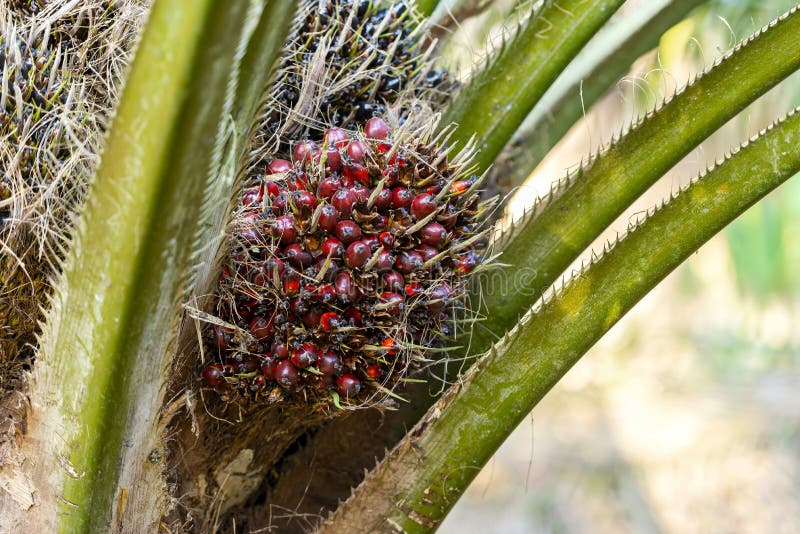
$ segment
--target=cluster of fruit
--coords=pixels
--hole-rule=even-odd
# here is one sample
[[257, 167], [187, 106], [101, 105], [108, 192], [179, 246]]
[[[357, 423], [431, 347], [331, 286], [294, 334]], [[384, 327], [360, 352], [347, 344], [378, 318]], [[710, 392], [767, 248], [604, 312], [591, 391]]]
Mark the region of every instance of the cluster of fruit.
[[[265, 124], [271, 133], [287, 127], [287, 122], [300, 121], [302, 128], [289, 127], [293, 135], [321, 135], [329, 124], [351, 127], [372, 117], [385, 115], [388, 107], [403, 97], [411, 102], [424, 95], [429, 99], [437, 93], [436, 89], [448, 84], [446, 72], [426, 66], [418, 27], [406, 2], [377, 2], [373, 0], [302, 0], [303, 14], [297, 30], [293, 32], [277, 84], [275, 101], [270, 104], [269, 119]], [[281, 139], [282, 146], [288, 139]]]
[[363, 400], [371, 393], [388, 391], [435, 350], [446, 346], [452, 333], [452, 319], [465, 288], [465, 277], [479, 262], [481, 206], [475, 177], [464, 173], [463, 166], [450, 164], [445, 153], [419, 140], [407, 141], [394, 140], [387, 124], [380, 118], [371, 118], [360, 132], [348, 132], [340, 128], [328, 128], [319, 144], [306, 139], [293, 145], [292, 160], [272, 159], [264, 173], [246, 189], [235, 219], [231, 257], [221, 276], [218, 316], [225, 322], [214, 327], [209, 345], [218, 358], [202, 371], [206, 384], [228, 394], [258, 395], [264, 392], [331, 398], [327, 391], [336, 391], [340, 397]]

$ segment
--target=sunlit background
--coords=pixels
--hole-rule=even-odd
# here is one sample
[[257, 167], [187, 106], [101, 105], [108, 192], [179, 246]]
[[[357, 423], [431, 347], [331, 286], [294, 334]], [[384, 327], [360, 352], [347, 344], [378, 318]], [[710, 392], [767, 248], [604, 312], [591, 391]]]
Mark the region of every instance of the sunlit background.
[[[773, 533], [800, 531], [800, 327], [800, 180], [794, 178], [753, 208], [671, 275], [592, 349], [521, 425], [480, 474], [443, 525], [442, 533], [680, 532]], [[699, 10], [664, 36], [657, 50], [643, 57], [539, 167], [509, 205], [512, 214], [548, 188], [551, 182], [623, 127], [669, 95], [745, 37], [797, 3], [789, 0], [718, 0]], [[691, 154], [621, 218], [596, 245], [625, 231], [629, 220], [680, 187], [716, 159], [800, 103], [800, 76], [795, 75], [769, 93]], [[512, 0], [496, 1], [486, 15], [465, 23], [450, 36], [446, 49], [450, 62], [466, 69], [484, 54], [486, 39], [498, 42], [515, 17]], [[648, 0], [629, 1], [626, 9], [635, 10]]]

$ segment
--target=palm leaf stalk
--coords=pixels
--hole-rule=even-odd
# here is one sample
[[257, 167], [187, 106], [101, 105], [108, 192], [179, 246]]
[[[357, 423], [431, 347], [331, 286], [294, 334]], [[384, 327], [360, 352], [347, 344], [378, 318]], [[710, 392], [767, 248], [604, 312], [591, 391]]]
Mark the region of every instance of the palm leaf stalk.
[[[38, 417], [23, 450], [29, 458], [41, 458], [28, 474], [43, 502], [19, 524], [67, 532], [104, 530], [111, 521], [112, 507], [119, 520], [130, 503], [139, 511], [147, 507], [131, 486], [118, 486], [120, 471], [140, 466], [149, 453], [140, 449], [156, 425], [166, 365], [164, 357], [174, 337], [180, 301], [191, 284], [206, 223], [226, 210], [233, 180], [217, 179], [230, 131], [229, 122], [241, 60], [265, 2], [222, 5], [209, 1], [158, 0], [153, 6], [106, 144], [104, 157], [79, 220], [43, 332], [32, 403]], [[291, 4], [272, 4], [272, 16], [291, 13]], [[278, 50], [273, 39], [266, 55], [266, 67], [274, 61]], [[164, 491], [155, 493], [156, 511], [166, 506]], [[264, 77], [251, 76], [249, 81], [264, 85]], [[217, 194], [215, 203], [205, 196], [207, 190]], [[219, 181], [223, 185], [211, 188], [206, 183]], [[159, 517], [145, 528], [154, 529]], [[240, 121], [249, 125], [253, 117]]]
[[742, 147], [729, 158], [650, 213], [645, 221], [632, 228], [628, 234], [541, 304], [467, 373], [462, 380], [437, 402], [419, 424], [409, 432], [400, 444], [372, 471], [354, 494], [318, 532], [371, 532], [393, 528], [406, 532], [422, 533], [434, 531], [480, 469], [529, 412], [597, 340], [624, 316], [637, 302], [704, 243], [761, 198], [800, 171], [800, 114], [796, 111]]

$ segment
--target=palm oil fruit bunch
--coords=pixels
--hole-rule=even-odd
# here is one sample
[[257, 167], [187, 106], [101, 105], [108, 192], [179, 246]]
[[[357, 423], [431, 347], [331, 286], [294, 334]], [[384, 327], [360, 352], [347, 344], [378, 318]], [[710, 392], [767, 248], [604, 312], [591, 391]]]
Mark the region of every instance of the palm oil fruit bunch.
[[[11, 40], [0, 36], [0, 76], [4, 76], [2, 93], [4, 105], [0, 111], [0, 135], [11, 150], [6, 164], [3, 181], [10, 179], [13, 164], [15, 174], [32, 178], [39, 178], [48, 173], [48, 166], [35, 156], [40, 149], [52, 151], [53, 147], [60, 147], [59, 138], [60, 126], [57, 116], [48, 117], [49, 112], [65, 103], [67, 96], [64, 86], [62, 65], [58, 64], [64, 53], [55, 47], [49, 48], [31, 45], [19, 38]], [[51, 155], [56, 158], [64, 155], [57, 152]], [[5, 186], [12, 189], [10, 183]]]
[[[277, 91], [278, 109], [293, 110], [306, 127], [302, 134], [321, 135], [325, 128], [318, 121], [348, 127], [352, 124], [362, 123], [374, 115], [385, 115], [386, 107], [401, 98], [418, 97], [438, 87], [445, 79], [445, 72], [426, 68], [418, 24], [410, 20], [413, 15], [406, 1], [346, 0], [302, 0], [303, 10], [297, 31], [293, 33], [289, 48], [289, 61], [285, 62]], [[285, 124], [285, 117], [275, 119], [273, 127]]]
[[234, 394], [270, 401], [297, 397], [324, 407], [344, 400], [353, 407], [391, 394], [393, 385], [448, 346], [453, 319], [465, 290], [466, 276], [478, 265], [482, 237], [479, 220], [486, 209], [479, 203], [478, 180], [461, 164], [449, 163], [446, 154], [431, 143], [395, 139], [384, 119], [371, 118], [358, 133], [330, 127], [319, 141], [301, 140], [293, 145], [291, 160], [272, 159], [261, 178], [250, 183], [235, 214], [231, 256], [220, 277], [219, 322], [209, 333], [207, 353], [217, 356], [202, 372], [205, 384], [230, 397]]
[[[8, 32], [0, 37], [0, 112], [0, 139], [4, 149], [0, 153], [0, 239], [13, 253], [0, 255], [0, 325], [0, 368], [30, 358], [35, 344], [36, 320], [42, 303], [35, 298], [46, 284], [42, 259], [27, 257], [32, 239], [20, 239], [19, 235], [29, 235], [34, 225], [16, 224], [16, 234], [13, 227], [22, 214], [30, 211], [57, 174], [57, 169], [53, 169], [53, 162], [66, 157], [61, 141], [62, 129], [55, 109], [64, 106], [67, 95], [63, 88], [62, 51], [32, 45]], [[23, 260], [27, 260], [27, 266], [23, 268]]]

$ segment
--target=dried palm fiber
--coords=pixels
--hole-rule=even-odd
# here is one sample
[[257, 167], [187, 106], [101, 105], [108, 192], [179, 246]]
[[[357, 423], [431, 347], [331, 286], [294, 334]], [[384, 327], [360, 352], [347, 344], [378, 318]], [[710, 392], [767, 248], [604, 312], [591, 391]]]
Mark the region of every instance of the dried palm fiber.
[[3, 411], [24, 388], [25, 373], [35, 360], [38, 322], [49, 295], [49, 282], [57, 269], [75, 210], [81, 203], [88, 180], [97, 164], [104, 133], [118, 94], [120, 80], [137, 31], [145, 16], [147, 0], [0, 0], [0, 386], [0, 433], [22, 423], [23, 409], [11, 418]]

